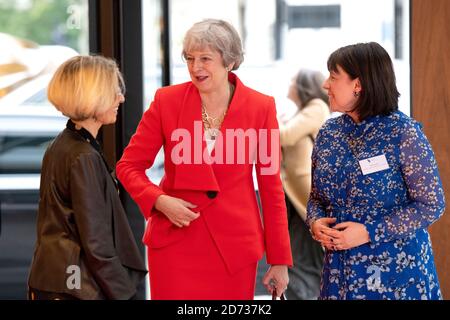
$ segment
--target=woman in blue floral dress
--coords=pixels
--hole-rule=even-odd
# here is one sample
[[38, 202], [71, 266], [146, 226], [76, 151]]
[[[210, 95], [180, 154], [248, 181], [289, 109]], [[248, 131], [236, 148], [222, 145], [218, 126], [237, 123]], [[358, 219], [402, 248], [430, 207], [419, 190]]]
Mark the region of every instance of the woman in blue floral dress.
[[321, 286], [320, 299], [442, 299], [433, 256], [430, 238], [427, 228], [442, 215], [445, 205], [444, 195], [434, 154], [420, 124], [397, 110], [399, 94], [396, 87], [392, 62], [387, 52], [378, 44], [373, 42], [342, 47], [331, 54], [328, 60], [329, 77], [323, 84], [328, 93], [332, 111], [343, 112], [341, 116], [329, 120], [319, 132], [312, 155], [312, 189], [308, 203], [307, 222], [314, 238], [322, 243], [326, 250]]

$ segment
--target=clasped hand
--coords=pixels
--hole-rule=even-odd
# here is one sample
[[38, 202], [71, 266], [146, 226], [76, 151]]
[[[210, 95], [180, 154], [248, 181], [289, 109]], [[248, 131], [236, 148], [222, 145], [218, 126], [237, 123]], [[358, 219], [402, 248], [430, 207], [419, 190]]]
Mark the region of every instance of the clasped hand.
[[353, 222], [342, 222], [331, 227], [329, 226], [336, 222], [336, 218], [320, 218], [312, 223], [311, 228], [312, 237], [323, 245], [327, 250], [347, 250], [364, 244], [370, 241], [369, 235], [364, 224]]
[[198, 218], [200, 214], [191, 210], [197, 206], [182, 199], [166, 195], [162, 195], [157, 198], [155, 204], [155, 208], [159, 211], [163, 213], [172, 223], [178, 227], [184, 227], [189, 226], [192, 221]]

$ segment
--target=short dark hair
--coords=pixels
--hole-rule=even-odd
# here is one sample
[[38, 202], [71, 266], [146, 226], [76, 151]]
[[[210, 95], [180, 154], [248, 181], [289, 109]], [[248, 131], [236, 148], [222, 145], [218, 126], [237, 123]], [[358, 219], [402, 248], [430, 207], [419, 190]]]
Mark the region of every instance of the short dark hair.
[[333, 52], [328, 59], [327, 66], [329, 71], [338, 72], [338, 65], [349, 75], [352, 80], [359, 78], [362, 89], [353, 110], [357, 113], [361, 121], [371, 116], [380, 115], [387, 115], [398, 109], [398, 99], [400, 95], [397, 89], [395, 75], [391, 58], [384, 48], [376, 42], [370, 42], [368, 43], [360, 43], [342, 47]]

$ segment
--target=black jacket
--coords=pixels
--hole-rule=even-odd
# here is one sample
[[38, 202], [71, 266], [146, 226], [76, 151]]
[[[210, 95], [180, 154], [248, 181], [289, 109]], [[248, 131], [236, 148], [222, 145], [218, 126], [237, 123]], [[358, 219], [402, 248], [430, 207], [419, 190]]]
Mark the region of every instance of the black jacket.
[[[128, 223], [127, 217], [119, 198], [115, 183], [102, 156], [96, 148], [96, 142], [86, 130], [77, 131], [70, 120], [66, 129], [60, 133], [48, 148], [44, 156], [41, 176], [39, 209], [37, 223], [37, 241], [29, 277], [28, 284], [31, 288], [51, 292], [66, 293], [81, 299], [128, 299], [135, 295], [137, 286], [146, 274], [145, 266]], [[76, 273], [79, 269], [80, 289], [76, 288], [77, 284]]]

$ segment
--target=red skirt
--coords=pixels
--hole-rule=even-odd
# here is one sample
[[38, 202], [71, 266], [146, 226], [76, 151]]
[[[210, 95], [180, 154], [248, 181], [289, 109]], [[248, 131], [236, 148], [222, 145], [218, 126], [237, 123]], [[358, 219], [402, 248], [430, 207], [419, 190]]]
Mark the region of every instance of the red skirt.
[[202, 217], [200, 217], [191, 223], [185, 236], [182, 240], [163, 248], [148, 248], [148, 253], [151, 299], [156, 300], [253, 300], [254, 296], [257, 266], [256, 262], [232, 274], [229, 273]]

